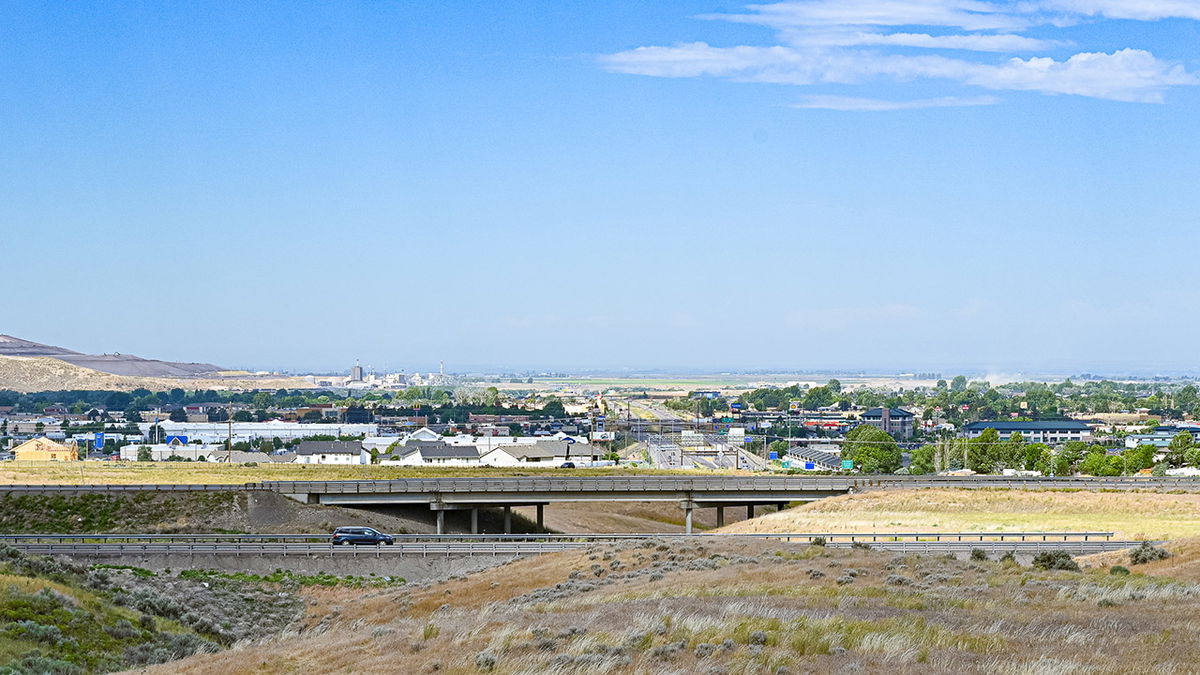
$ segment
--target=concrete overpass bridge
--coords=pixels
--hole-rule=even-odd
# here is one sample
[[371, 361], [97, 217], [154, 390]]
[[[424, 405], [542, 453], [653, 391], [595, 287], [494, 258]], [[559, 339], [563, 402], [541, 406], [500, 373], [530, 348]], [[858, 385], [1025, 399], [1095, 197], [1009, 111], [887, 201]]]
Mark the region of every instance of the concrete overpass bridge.
[[384, 505], [426, 505], [435, 512], [439, 534], [445, 531], [444, 514], [450, 510], [471, 510], [472, 532], [478, 532], [478, 508], [503, 508], [505, 513], [505, 532], [511, 530], [511, 508], [515, 506], [536, 506], [538, 526], [542, 526], [543, 506], [558, 502], [608, 502], [612, 501], [675, 502], [685, 511], [685, 531], [691, 533], [693, 510], [697, 508], [716, 508], [719, 527], [723, 523], [725, 507], [744, 507], [751, 518], [757, 505], [773, 505], [783, 508], [787, 503], [811, 501], [848, 493], [863, 481], [843, 477], [615, 476], [587, 477], [550, 476], [546, 477], [413, 479], [379, 481], [334, 481], [324, 482], [286, 481], [261, 483], [262, 487], [288, 496], [304, 503], [347, 506]]
[[788, 503], [811, 501], [869, 489], [950, 488], [1114, 490], [1173, 490], [1200, 491], [1200, 478], [1097, 477], [1036, 478], [990, 476], [598, 476], [581, 477], [557, 475], [529, 477], [403, 479], [379, 481], [275, 481], [246, 486], [275, 491], [305, 503], [351, 506], [360, 505], [425, 505], [437, 513], [438, 533], [445, 532], [444, 513], [449, 510], [471, 510], [472, 532], [477, 532], [478, 508], [504, 508], [506, 532], [511, 530], [511, 506], [536, 506], [538, 526], [542, 524], [543, 506], [558, 502], [606, 502], [613, 501], [676, 502], [685, 512], [685, 531], [691, 532], [694, 508], [716, 508], [718, 525], [723, 524], [725, 507], [746, 507], [748, 517], [753, 517], [756, 505], [784, 506]]

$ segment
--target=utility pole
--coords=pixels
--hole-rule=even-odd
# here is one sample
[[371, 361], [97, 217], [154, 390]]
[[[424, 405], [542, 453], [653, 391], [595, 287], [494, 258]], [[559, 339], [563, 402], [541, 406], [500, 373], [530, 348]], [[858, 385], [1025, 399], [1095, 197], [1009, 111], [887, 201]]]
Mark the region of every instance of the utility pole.
[[227, 452], [227, 464], [231, 464], [232, 460], [232, 442], [233, 435], [232, 431], [233, 417], [233, 411], [232, 398], [231, 398], [228, 405], [227, 420], [228, 429]]

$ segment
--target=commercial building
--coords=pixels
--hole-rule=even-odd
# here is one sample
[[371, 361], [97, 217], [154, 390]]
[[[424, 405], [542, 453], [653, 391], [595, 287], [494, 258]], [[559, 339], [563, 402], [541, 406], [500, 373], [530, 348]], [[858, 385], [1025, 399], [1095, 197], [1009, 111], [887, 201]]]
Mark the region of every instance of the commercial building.
[[881, 407], [868, 410], [859, 417], [862, 422], [884, 430], [894, 438], [903, 439], [911, 438], [914, 430], [915, 414], [899, 408]]
[[960, 436], [967, 438], [976, 438], [988, 429], [995, 429], [1002, 440], [1007, 440], [1015, 433], [1020, 433], [1023, 440], [1030, 443], [1044, 443], [1051, 444], [1078, 441], [1088, 442], [1092, 440], [1091, 428], [1085, 423], [1073, 420], [1047, 420], [1043, 421], [981, 421], [968, 423], [961, 427]]
[[17, 446], [13, 450], [15, 460], [20, 461], [78, 461], [78, 451], [74, 442], [65, 444], [55, 442], [43, 436], [31, 439]]
[[[268, 439], [295, 440], [317, 435], [336, 436], [378, 436], [378, 424], [309, 424], [274, 420], [266, 422], [234, 422], [232, 426], [233, 442], [247, 442], [257, 439]], [[164, 433], [164, 438], [179, 437], [189, 443], [221, 443], [227, 440], [230, 430], [229, 424], [224, 422], [200, 423], [161, 421], [157, 423]], [[137, 426], [148, 437], [153, 423], [141, 423]]]

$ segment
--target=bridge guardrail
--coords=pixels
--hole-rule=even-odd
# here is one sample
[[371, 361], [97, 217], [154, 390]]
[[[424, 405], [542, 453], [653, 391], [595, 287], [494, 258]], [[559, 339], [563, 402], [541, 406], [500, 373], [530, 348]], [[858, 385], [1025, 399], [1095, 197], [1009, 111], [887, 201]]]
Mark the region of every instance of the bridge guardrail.
[[[329, 544], [296, 543], [292, 542], [266, 543], [30, 543], [18, 546], [25, 552], [38, 554], [104, 557], [159, 555], [194, 556], [198, 555], [269, 556], [367, 556], [374, 557], [407, 556], [509, 556], [530, 555], [588, 547], [589, 542], [515, 542], [493, 541], [489, 542], [409, 542], [386, 546], [336, 546]], [[1040, 551], [1063, 550], [1074, 553], [1090, 553], [1134, 548], [1141, 542], [1123, 541], [1072, 541], [996, 541], [974, 542], [896, 541], [871, 543], [871, 547], [879, 550], [934, 553], [965, 552], [978, 548], [991, 552], [1035, 553]], [[825, 543], [828, 548], [849, 548], [855, 544], [848, 542]]]
[[[1110, 541], [1114, 532], [1039, 532], [837, 532], [815, 533], [794, 532], [764, 533], [561, 533], [503, 534], [394, 534], [395, 541], [409, 543], [432, 542], [570, 542], [579, 543], [647, 539], [707, 538], [712, 539], [779, 539], [787, 541], [808, 541], [822, 539], [829, 543], [880, 542], [893, 541], [974, 542], [1039, 541], [1043, 542], [1084, 541]], [[329, 542], [329, 534], [128, 534], [97, 533], [93, 534], [0, 534], [0, 543], [13, 542], [21, 545], [45, 543], [302, 543]]]

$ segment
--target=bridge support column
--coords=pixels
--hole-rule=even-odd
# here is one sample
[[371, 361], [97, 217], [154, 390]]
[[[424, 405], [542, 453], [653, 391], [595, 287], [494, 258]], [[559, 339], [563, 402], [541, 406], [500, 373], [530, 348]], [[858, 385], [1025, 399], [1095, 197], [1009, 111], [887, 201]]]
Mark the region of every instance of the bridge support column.
[[716, 524], [718, 528], [723, 527], [724, 525], [724, 507], [718, 506], [716, 509]]
[[471, 534], [479, 534], [478, 511], [480, 510], [477, 508], [472, 508], [470, 511], [470, 516]]
[[693, 512], [696, 507], [696, 503], [690, 500], [686, 500], [679, 503], [680, 507], [685, 510], [685, 534], [693, 534]]
[[540, 531], [544, 529], [543, 521], [544, 519], [544, 507], [541, 503], [536, 506], [536, 521], [537, 529]]
[[754, 519], [754, 514], [755, 506], [752, 504], [747, 504], [747, 519]]
[[440, 509], [436, 511], [436, 533], [440, 535], [445, 533], [445, 511]]
[[511, 506], [506, 505], [503, 507], [504, 515], [504, 534], [511, 534], [512, 529], [511, 524]]
[[787, 503], [785, 502], [781, 502], [777, 504], [777, 511], [782, 511], [786, 509], [787, 507]]

